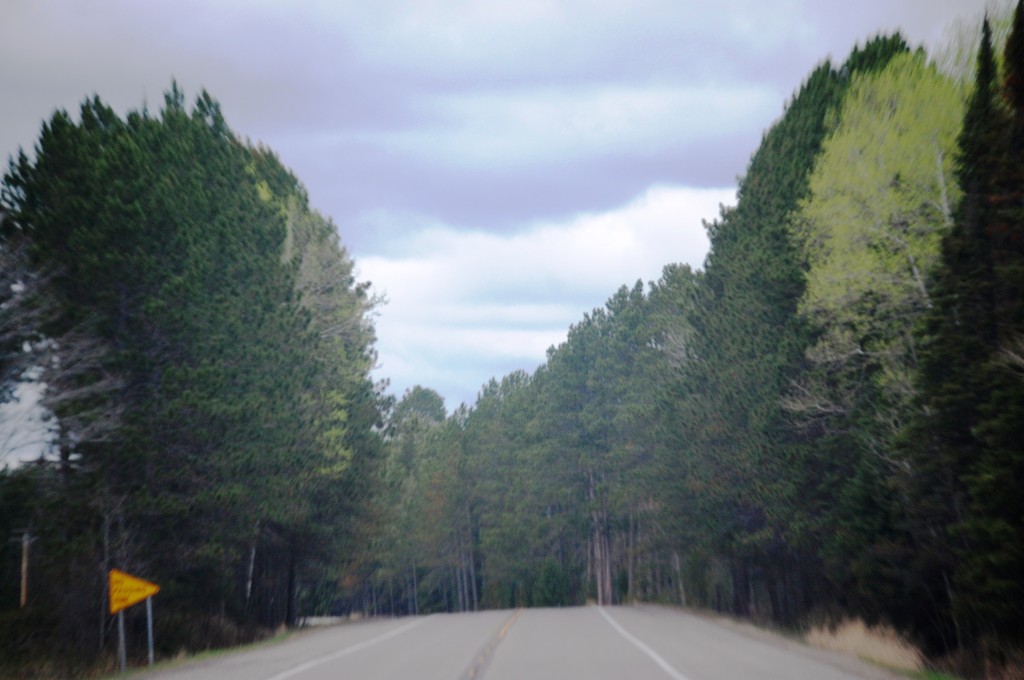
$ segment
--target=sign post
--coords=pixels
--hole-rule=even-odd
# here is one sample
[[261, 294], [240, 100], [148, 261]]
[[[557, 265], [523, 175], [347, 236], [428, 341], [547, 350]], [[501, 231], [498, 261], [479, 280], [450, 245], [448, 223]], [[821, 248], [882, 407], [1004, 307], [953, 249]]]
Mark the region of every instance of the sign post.
[[119, 645], [119, 654], [122, 673], [126, 670], [127, 665], [126, 656], [126, 648], [123, 610], [144, 600], [146, 601], [147, 617], [148, 657], [151, 666], [154, 662], [153, 626], [151, 597], [161, 590], [159, 586], [121, 571], [114, 569], [109, 572], [109, 613], [118, 615]]
[[29, 568], [29, 547], [31, 543], [31, 534], [27, 528], [22, 535], [22, 549], [21, 580], [20, 607], [25, 608], [27, 604], [27, 591]]
[[152, 666], [154, 663], [154, 646], [153, 625], [152, 602], [152, 597], [147, 597], [145, 601], [146, 602], [147, 616], [147, 629], [148, 651], [148, 665]]
[[127, 670], [126, 649], [124, 618], [123, 610], [117, 611], [119, 638], [119, 656], [121, 672], [125, 672]]

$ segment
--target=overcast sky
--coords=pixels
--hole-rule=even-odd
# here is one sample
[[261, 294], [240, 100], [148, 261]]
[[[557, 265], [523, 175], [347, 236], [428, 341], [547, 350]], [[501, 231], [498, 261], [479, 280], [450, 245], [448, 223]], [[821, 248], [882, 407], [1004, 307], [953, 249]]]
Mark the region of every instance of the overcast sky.
[[473, 400], [484, 382], [519, 368], [533, 371], [584, 312], [601, 305], [621, 284], [657, 279], [664, 263], [702, 264], [708, 245], [701, 222], [734, 200], [735, 184], [765, 131], [812, 68], [828, 57], [841, 62], [857, 42], [899, 28], [913, 45], [938, 45], [952, 19], [979, 15], [986, 0], [862, 0], [856, 3], [821, 0], [518, 0], [514, 2], [403, 0], [260, 1], [256, 0], [0, 0], [0, 155], [34, 145], [42, 121], [58, 107], [75, 111], [84, 97], [95, 93], [121, 113], [144, 106], [157, 110], [173, 77], [191, 99], [205, 87], [218, 101], [236, 133], [272, 147], [306, 186], [314, 208], [334, 221], [361, 274], [390, 300], [376, 319], [380, 364], [375, 377], [390, 380], [395, 395], [417, 383], [440, 391], [449, 409]]

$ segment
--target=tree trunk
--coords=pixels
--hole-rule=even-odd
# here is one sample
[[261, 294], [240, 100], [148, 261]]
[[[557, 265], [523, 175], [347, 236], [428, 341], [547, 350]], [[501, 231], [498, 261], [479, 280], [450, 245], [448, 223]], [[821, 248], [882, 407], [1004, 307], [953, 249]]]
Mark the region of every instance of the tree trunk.
[[786, 585], [787, 579], [786, 574], [789, 570], [789, 566], [784, 558], [782, 568], [782, 572], [779, 578], [775, 578], [774, 571], [769, 571], [769, 576], [767, 583], [769, 602], [771, 609], [769, 615], [772, 620], [786, 625], [790, 625], [790, 618], [788, 613], [782, 605], [783, 596], [786, 589]]
[[604, 571], [605, 587], [606, 603], [610, 605], [614, 603], [611, 556], [610, 533], [607, 526], [607, 513], [603, 513], [602, 521], [604, 528], [602, 538], [604, 542], [604, 547], [602, 551], [604, 560]]
[[453, 588], [452, 599], [448, 601], [448, 612], [456, 611], [460, 611], [461, 599], [461, 591], [458, 582], [458, 575], [459, 571], [457, 567], [452, 567], [452, 584]]
[[479, 604], [478, 587], [473, 546], [473, 529], [471, 513], [470, 513], [468, 506], [466, 511], [467, 517], [467, 526], [469, 534], [468, 541], [468, 550], [469, 570], [471, 589], [473, 611], [479, 611]]
[[677, 551], [673, 551], [672, 555], [673, 559], [673, 565], [676, 575], [676, 580], [679, 592], [680, 604], [683, 608], [687, 606], [687, 602], [683, 578], [681, 572], [681, 567], [679, 555]]
[[460, 536], [459, 561], [459, 566], [461, 573], [463, 594], [464, 606], [464, 611], [469, 611], [471, 606], [469, 575], [465, 543]]
[[747, 571], [745, 567], [745, 560], [739, 559], [732, 559], [731, 570], [733, 590], [733, 614], [740, 616], [749, 616], [749, 603], [748, 599], [749, 589], [747, 581]]
[[101, 567], [102, 572], [101, 576], [103, 585], [103, 597], [100, 608], [99, 631], [99, 647], [101, 652], [104, 650], [106, 642], [106, 627], [108, 615], [109, 583], [108, 574], [110, 570], [110, 520], [108, 512], [104, 512], [103, 517], [102, 529], [103, 549], [103, 561]]
[[410, 576], [406, 583], [406, 610], [408, 615], [415, 615], [414, 596], [414, 578], [410, 572]]
[[256, 550], [260, 532], [260, 523], [258, 519], [255, 525], [254, 535], [251, 546], [247, 571], [247, 575], [245, 593], [245, 610], [248, 615], [250, 608], [254, 582]]
[[469, 564], [471, 588], [473, 611], [479, 611], [479, 597], [474, 554], [473, 556], [472, 550], [469, 555]]
[[595, 575], [596, 571], [594, 569], [594, 552], [598, 548], [594, 545], [594, 541], [593, 537], [587, 536], [587, 581], [589, 584], [592, 579], [596, 579]]
[[611, 605], [610, 590], [610, 576], [609, 553], [602, 513], [597, 509], [596, 484], [592, 470], [589, 474], [589, 496], [592, 507], [592, 518], [594, 557], [594, 575], [599, 606]]
[[419, 615], [419, 601], [418, 580], [417, 569], [414, 561], [412, 569], [413, 587], [413, 600], [414, 608], [413, 615]]
[[290, 546], [287, 582], [286, 614], [285, 623], [288, 628], [294, 628], [296, 621], [296, 601], [297, 579], [297, 564], [296, 549], [294, 544]]
[[753, 567], [748, 564], [746, 569], [748, 590], [748, 609], [749, 615], [753, 618], [759, 617], [761, 613], [758, 607], [755, 579], [755, 575]]
[[635, 523], [634, 512], [630, 511], [628, 515], [627, 564], [627, 601], [634, 601], [636, 598], [634, 575], [634, 564], [636, 556], [636, 532]]
[[459, 599], [459, 608], [462, 613], [468, 610], [468, 591], [466, 581], [466, 575], [461, 547], [458, 553], [458, 565], [456, 568]]
[[593, 529], [594, 561], [594, 575], [596, 586], [598, 605], [603, 606], [609, 604], [606, 596], [604, 574], [605, 570], [604, 566], [605, 556], [603, 553], [604, 547], [604, 542], [600, 531], [599, 518], [598, 514], [595, 510], [592, 514]]

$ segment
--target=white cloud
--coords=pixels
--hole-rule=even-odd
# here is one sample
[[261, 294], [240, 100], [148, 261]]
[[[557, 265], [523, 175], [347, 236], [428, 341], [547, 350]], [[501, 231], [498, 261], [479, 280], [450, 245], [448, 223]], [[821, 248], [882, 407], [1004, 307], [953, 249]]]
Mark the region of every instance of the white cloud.
[[765, 3], [758, 0], [730, 0], [715, 3], [660, 0], [508, 0], [466, 3], [447, 0], [381, 0], [373, 3], [322, 2], [319, 6], [321, 21], [338, 26], [358, 26], [346, 36], [357, 53], [376, 64], [390, 64], [401, 70], [414, 69], [446, 80], [480, 73], [500, 78], [530, 74], [531, 79], [551, 79], [567, 74], [582, 75], [640, 66], [636, 73], [672, 73], [681, 63], [666, 56], [694, 46], [692, 61], [697, 61], [709, 50], [731, 52], [735, 58], [760, 55], [783, 45], [801, 45], [814, 36], [816, 27], [804, 18], [807, 2], [792, 1]]
[[719, 205], [734, 202], [734, 189], [699, 189], [661, 186], [649, 190], [629, 204], [607, 213], [583, 214], [564, 222], [539, 223], [513, 235], [463, 232], [441, 227], [425, 228], [407, 239], [398, 253], [357, 257], [361, 277], [369, 280], [390, 299], [377, 320], [382, 377], [389, 377], [397, 394], [416, 383], [436, 378], [437, 384], [424, 384], [444, 393], [450, 406], [471, 399], [484, 382], [516, 367], [531, 370], [543, 362], [547, 348], [564, 340], [568, 327], [589, 310], [604, 303], [620, 285], [659, 279], [662, 267], [669, 262], [684, 262], [699, 268], [709, 246], [701, 220], [716, 217]]
[[428, 117], [436, 123], [400, 132], [361, 134], [359, 139], [396, 152], [406, 153], [442, 164], [456, 164], [492, 168], [622, 154], [629, 156], [655, 156], [673, 148], [682, 150], [695, 142], [725, 139], [753, 128], [776, 113], [779, 107], [778, 94], [770, 88], [754, 85], [725, 87], [648, 85], [624, 86], [491, 91], [437, 96], [427, 104]]
[[38, 381], [39, 369], [32, 369], [26, 373], [14, 387], [10, 401], [0, 402], [0, 467], [17, 467], [22, 464], [37, 460], [43, 455], [51, 453], [55, 437], [52, 415], [41, 404], [46, 385]]
[[664, 16], [672, 0], [624, 0], [595, 3], [582, 0], [522, 0], [499, 2], [460, 2], [421, 0], [414, 2], [398, 0], [369, 3], [325, 3], [321, 8], [325, 20], [360, 27], [349, 35], [358, 52], [378, 63], [394, 62], [401, 67], [448, 74], [485, 71], [491, 73], [543, 70], [560, 71], [577, 63], [590, 61], [607, 47], [614, 34], [628, 25], [641, 34], [650, 32], [647, 16]]
[[4, 0], [0, 34], [0, 79], [0, 156], [33, 144], [42, 118], [61, 105], [73, 111], [84, 96], [95, 91], [118, 112], [147, 103], [156, 111], [173, 76], [191, 97], [204, 85], [218, 98], [234, 129], [274, 148], [310, 189], [314, 204], [352, 232], [361, 231], [390, 250], [360, 259], [365, 275], [387, 291], [392, 301], [378, 323], [384, 371], [398, 384], [423, 381], [448, 394], [472, 394], [483, 380], [521, 364], [530, 369], [544, 358], [540, 348], [559, 340], [584, 311], [601, 304], [622, 283], [657, 277], [662, 264], [676, 259], [699, 265], [707, 246], [699, 218], [714, 216], [718, 200], [731, 201], [731, 191], [696, 192], [663, 186], [612, 212], [583, 214], [562, 222], [534, 222], [515, 236], [457, 231], [444, 224], [471, 221], [483, 230], [505, 229], [523, 215], [544, 216], [605, 204], [655, 182], [726, 184], [739, 174], [763, 131], [813, 65], [830, 53], [838, 59], [877, 30], [903, 27], [912, 42], [935, 38], [955, 15], [977, 15], [988, 0], [874, 0], [846, 5], [805, 0], [690, 2], [669, 0], [496, 0], [492, 2], [381, 0], [373, 2], [310, 0], [298, 6], [273, 0], [97, 0]]

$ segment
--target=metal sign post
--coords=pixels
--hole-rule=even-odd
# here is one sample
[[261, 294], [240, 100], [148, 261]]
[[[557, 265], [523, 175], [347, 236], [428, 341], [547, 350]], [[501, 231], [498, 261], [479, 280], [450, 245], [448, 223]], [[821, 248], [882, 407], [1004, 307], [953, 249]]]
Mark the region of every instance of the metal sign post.
[[124, 614], [123, 609], [117, 612], [118, 621], [119, 643], [119, 656], [121, 672], [125, 672], [127, 669], [126, 648]]
[[153, 624], [152, 596], [146, 598], [147, 624], [148, 652], [148, 665], [151, 666], [154, 664], [154, 647]]
[[115, 569], [109, 572], [109, 612], [118, 614], [119, 646], [119, 654], [122, 673], [127, 669], [125, 633], [123, 611], [127, 608], [145, 600], [147, 612], [148, 664], [153, 666], [154, 660], [152, 597], [161, 589], [158, 585], [133, 576]]

